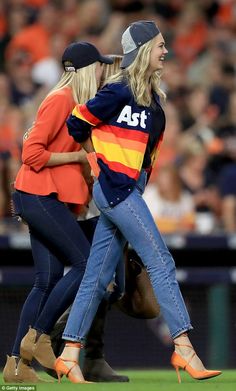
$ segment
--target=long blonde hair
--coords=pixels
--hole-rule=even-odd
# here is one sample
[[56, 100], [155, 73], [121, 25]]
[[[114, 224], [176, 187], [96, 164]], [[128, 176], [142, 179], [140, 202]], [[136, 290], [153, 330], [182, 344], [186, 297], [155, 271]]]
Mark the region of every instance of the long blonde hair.
[[122, 62], [123, 57], [122, 55], [114, 54], [109, 54], [111, 55], [107, 55], [113, 60], [113, 64], [103, 64], [103, 70], [101, 80], [101, 87], [103, 86], [110, 77], [118, 73], [120, 70], [121, 60]]
[[158, 71], [154, 72], [148, 80], [148, 71], [150, 60], [150, 55], [152, 47], [155, 43], [154, 38], [145, 44], [141, 46], [135, 59], [131, 65], [124, 69], [122, 69], [114, 75], [110, 77], [106, 80], [106, 83], [117, 82], [121, 81], [125, 77], [129, 85], [133, 95], [137, 104], [143, 106], [150, 106], [152, 98], [150, 93], [148, 91], [148, 86], [150, 83], [151, 90], [157, 93], [164, 102], [167, 97], [160, 87], [161, 75]]
[[96, 62], [73, 72], [63, 72], [61, 78], [54, 88], [49, 92], [47, 96], [51, 95], [53, 93], [60, 90], [65, 87], [71, 88], [74, 100], [78, 105], [78, 103], [82, 104], [86, 103], [90, 99], [94, 97], [97, 91], [97, 83], [95, 71], [97, 62]]

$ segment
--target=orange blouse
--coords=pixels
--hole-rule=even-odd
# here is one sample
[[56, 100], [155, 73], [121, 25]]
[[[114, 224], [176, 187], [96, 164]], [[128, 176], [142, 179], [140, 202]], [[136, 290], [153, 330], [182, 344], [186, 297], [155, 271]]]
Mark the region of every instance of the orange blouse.
[[22, 159], [23, 163], [17, 175], [15, 183], [15, 188], [28, 193], [40, 195], [47, 195], [51, 193], [56, 193], [59, 200], [67, 203], [84, 205], [87, 204], [89, 197], [88, 187], [82, 174], [81, 165], [78, 163], [73, 163], [47, 167], [45, 166], [49, 159], [52, 152], [68, 152], [79, 151], [81, 147], [68, 133], [67, 127], [65, 122], [76, 104], [74, 101], [70, 88], [66, 87], [59, 91], [55, 92], [46, 98], [42, 103], [38, 111], [35, 122], [25, 135], [23, 144]]

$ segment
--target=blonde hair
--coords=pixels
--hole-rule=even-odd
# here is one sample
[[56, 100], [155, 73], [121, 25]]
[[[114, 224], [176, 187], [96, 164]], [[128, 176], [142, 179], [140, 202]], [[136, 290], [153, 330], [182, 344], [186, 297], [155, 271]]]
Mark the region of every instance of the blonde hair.
[[108, 56], [113, 60], [113, 64], [103, 64], [103, 70], [101, 80], [101, 86], [103, 86], [110, 77], [116, 74], [120, 71], [120, 67], [123, 56], [121, 55], [112, 54]]
[[150, 87], [151, 85], [151, 90], [155, 92], [159, 95], [161, 99], [165, 101], [166, 97], [165, 93], [161, 90], [160, 86], [161, 74], [157, 71], [153, 73], [148, 80], [148, 71], [150, 60], [150, 55], [152, 47], [155, 43], [154, 38], [145, 44], [141, 46], [135, 59], [130, 66], [126, 68], [121, 70], [113, 76], [109, 77], [106, 81], [108, 83], [121, 81], [124, 77], [126, 78], [131, 90], [137, 104], [143, 106], [150, 106], [152, 98], [147, 88], [150, 83]]
[[83, 104], [87, 102], [90, 99], [94, 97], [97, 91], [97, 83], [95, 71], [97, 62], [96, 62], [73, 72], [64, 72], [61, 77], [61, 78], [54, 88], [49, 92], [47, 96], [51, 95], [53, 93], [62, 89], [63, 88], [67, 87], [71, 88], [74, 100], [78, 105], [78, 103]]

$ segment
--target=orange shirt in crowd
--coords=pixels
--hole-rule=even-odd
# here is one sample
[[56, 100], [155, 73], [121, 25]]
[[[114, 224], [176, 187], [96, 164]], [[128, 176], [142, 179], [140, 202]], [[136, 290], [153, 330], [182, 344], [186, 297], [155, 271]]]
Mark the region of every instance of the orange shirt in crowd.
[[60, 201], [72, 204], [87, 204], [89, 196], [88, 188], [82, 173], [81, 165], [77, 163], [73, 163], [57, 166], [46, 167], [45, 165], [49, 160], [52, 152], [68, 152], [79, 151], [81, 147], [68, 133], [67, 127], [65, 122], [75, 105], [70, 88], [66, 87], [59, 91], [55, 92], [46, 98], [41, 105], [37, 114], [36, 120], [31, 129], [26, 133], [23, 145], [22, 158], [23, 164], [20, 169], [16, 178], [15, 184], [15, 188], [28, 193], [42, 195], [47, 195], [51, 193], [56, 193]]
[[11, 106], [7, 99], [4, 98], [4, 90], [2, 93], [3, 96], [0, 97], [0, 152], [4, 153], [8, 153], [13, 159], [18, 160], [20, 159], [20, 145], [19, 134], [21, 134], [21, 121], [22, 119], [20, 111], [16, 108]]
[[28, 52], [30, 55], [33, 63], [50, 56], [50, 35], [41, 24], [36, 23], [23, 29], [12, 38], [8, 45], [6, 49], [6, 57], [9, 58], [18, 50]]
[[25, 0], [25, 4], [29, 6], [36, 7], [34, 8], [39, 8], [44, 5], [48, 3], [50, 1], [46, 0]]
[[217, 14], [215, 18], [216, 22], [223, 26], [229, 26], [234, 24], [235, 26], [235, 19], [236, 21], [234, 6], [235, 8], [235, 1], [233, 0], [226, 0], [228, 1], [220, 2], [219, 7]]
[[191, 30], [183, 34], [180, 34], [176, 36], [173, 42], [173, 48], [176, 55], [181, 61], [185, 65], [187, 66], [191, 64], [201, 50], [204, 48], [207, 36], [207, 25], [203, 22], [199, 22], [192, 26]]
[[6, 34], [7, 30], [7, 25], [5, 16], [2, 14], [0, 14], [0, 38], [1, 38]]
[[20, 151], [19, 147], [17, 144], [17, 142], [13, 128], [8, 124], [0, 124], [0, 152], [9, 152], [12, 158], [17, 159], [15, 160], [19, 159]]

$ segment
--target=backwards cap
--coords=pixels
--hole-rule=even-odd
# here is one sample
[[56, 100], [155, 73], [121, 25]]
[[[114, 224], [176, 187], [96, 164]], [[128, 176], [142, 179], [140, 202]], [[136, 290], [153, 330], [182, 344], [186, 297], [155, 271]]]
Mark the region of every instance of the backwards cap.
[[122, 36], [121, 44], [122, 44], [124, 56], [121, 64], [121, 68], [125, 68], [129, 66], [135, 59], [138, 53], [140, 46], [144, 45], [144, 44], [152, 39], [160, 33], [159, 29], [153, 21], [138, 21], [131, 24], [125, 31]]
[[76, 42], [70, 44], [65, 50], [62, 56], [62, 63], [65, 71], [68, 72], [76, 71], [78, 69], [85, 67], [98, 61], [102, 63], [111, 64], [114, 62], [111, 58], [101, 55], [97, 48], [93, 44], [86, 42]]

